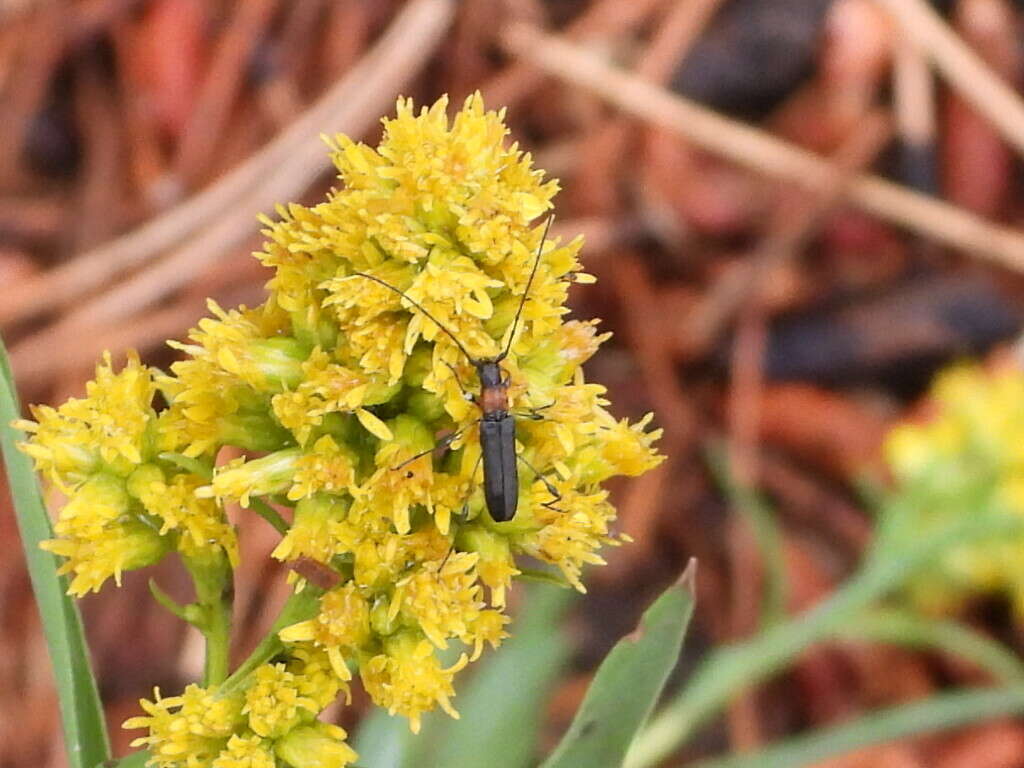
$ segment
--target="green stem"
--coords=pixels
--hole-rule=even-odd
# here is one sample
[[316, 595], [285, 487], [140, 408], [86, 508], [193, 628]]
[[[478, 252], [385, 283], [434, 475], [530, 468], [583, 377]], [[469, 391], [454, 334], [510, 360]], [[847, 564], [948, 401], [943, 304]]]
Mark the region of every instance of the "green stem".
[[204, 687], [221, 684], [228, 677], [230, 660], [231, 612], [231, 600], [220, 600], [210, 606], [209, 623], [204, 633], [206, 644], [206, 652], [204, 668]]
[[279, 533], [283, 535], [287, 534], [290, 526], [278, 512], [271, 506], [259, 498], [250, 498], [250, 506], [273, 527]]
[[756, 753], [699, 763], [699, 768], [760, 768], [765, 765], [774, 768], [799, 768], [865, 747], [925, 733], [958, 727], [993, 718], [1024, 712], [1024, 686], [1017, 685], [1006, 689], [960, 692], [935, 696], [918, 703], [903, 704], [873, 713], [856, 720], [789, 740]]
[[1021, 532], [1022, 520], [999, 513], [970, 519], [930, 537], [909, 553], [888, 545], [889, 536], [882, 534], [861, 570], [829, 598], [800, 616], [769, 628], [751, 640], [715, 651], [699, 669], [687, 686], [649, 725], [637, 738], [626, 759], [625, 768], [648, 768], [666, 758], [739, 693], [785, 668], [804, 650], [833, 633], [847, 620], [895, 588], [938, 552], [953, 544], [996, 534], [1005, 535], [1010, 531]]
[[270, 630], [249, 656], [221, 685], [220, 691], [224, 693], [239, 687], [256, 668], [265, 663], [284, 650], [284, 644], [277, 634], [284, 628], [316, 616], [319, 609], [319, 599], [324, 591], [309, 583], [303, 591], [292, 595], [285, 604]]
[[195, 618], [190, 622], [201, 631], [205, 640], [205, 655], [203, 685], [207, 687], [221, 684], [228, 676], [230, 660], [230, 642], [233, 601], [233, 573], [226, 556], [221, 553], [210, 557], [197, 558], [187, 557], [182, 558], [194, 582], [198, 604], [185, 610], [195, 612]]

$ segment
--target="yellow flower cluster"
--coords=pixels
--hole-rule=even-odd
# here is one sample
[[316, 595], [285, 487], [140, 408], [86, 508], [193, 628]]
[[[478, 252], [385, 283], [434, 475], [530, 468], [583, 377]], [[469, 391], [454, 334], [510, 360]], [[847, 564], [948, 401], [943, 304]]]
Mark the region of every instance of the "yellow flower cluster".
[[[1024, 518], [1024, 372], [1014, 367], [990, 371], [964, 364], [938, 375], [931, 392], [932, 414], [923, 423], [907, 423], [892, 429], [885, 442], [885, 457], [896, 481], [903, 516], [908, 517], [900, 527], [917, 539], [969, 517], [1001, 511]], [[1024, 615], [1024, 539], [1020, 536], [989, 537], [946, 549], [935, 562], [910, 583], [909, 596], [920, 608], [935, 612], [951, 612], [969, 596], [981, 593], [1002, 593], [1010, 599], [1019, 615]]]
[[43, 473], [69, 497], [54, 528], [58, 538], [44, 543], [43, 547], [65, 559], [60, 573], [73, 573], [69, 593], [79, 596], [98, 589], [111, 576], [119, 585], [122, 572], [155, 563], [168, 551], [176, 548], [185, 557], [226, 557], [233, 567], [239, 561], [235, 530], [227, 523], [222, 507], [195, 492], [209, 481], [161, 457], [159, 444], [162, 418], [151, 406], [157, 388], [153, 374], [133, 353], [122, 371], [114, 372], [109, 355], [100, 363], [83, 399], [71, 399], [58, 408], [33, 406], [35, 420], [16, 423], [32, 435], [23, 447]]
[[[580, 591], [583, 565], [603, 563], [598, 550], [618, 540], [609, 528], [616, 514], [600, 484], [613, 475], [637, 475], [659, 464], [647, 418], [633, 425], [609, 415], [603, 387], [585, 381], [581, 367], [605, 338], [591, 321], [567, 320], [568, 284], [588, 281], [578, 262], [581, 239], [564, 244], [544, 240], [545, 218], [557, 189], [508, 138], [502, 113], [487, 112], [477, 94], [449, 121], [446, 99], [418, 112], [402, 99], [376, 150], [340, 135], [330, 144], [341, 184], [321, 205], [279, 207], [277, 220], [263, 219], [267, 241], [257, 257], [274, 271], [263, 306], [227, 311], [215, 306], [179, 349], [188, 355], [166, 374], [146, 370], [133, 358], [119, 375], [105, 362], [87, 400], [35, 412], [39, 422], [28, 448], [45, 472], [89, 501], [65, 507], [52, 549], [67, 558], [78, 592], [98, 587], [106, 577], [155, 560], [164, 549], [216, 548], [234, 563], [238, 551], [222, 513], [224, 503], [269, 503], [283, 510], [290, 526], [273, 554], [301, 574], [310, 561], [328, 577], [318, 614], [279, 633], [292, 657], [319, 655], [315, 685], [286, 661], [262, 668], [235, 694], [192, 688], [182, 696], [144, 703], [148, 715], [129, 724], [151, 729], [146, 743], [160, 765], [265, 765], [273, 752], [281, 760], [337, 735], [309, 722], [357, 671], [370, 698], [418, 729], [421, 714], [439, 705], [453, 716], [453, 674], [506, 636], [505, 600], [521, 554], [549, 564]], [[501, 364], [516, 424], [519, 483], [518, 513], [510, 522], [496, 523], [487, 513], [481, 488], [480, 410], [467, 393], [477, 393], [476, 370], [459, 345], [481, 359], [511, 350]], [[454, 642], [466, 652], [447, 667], [436, 653]], [[244, 457], [217, 465], [217, 453], [225, 445], [241, 449]], [[157, 415], [150, 404], [157, 387], [169, 405]], [[116, 552], [100, 566], [90, 559], [105, 547]]]
[[238, 688], [230, 690], [189, 685], [180, 696], [163, 698], [157, 690], [153, 701], [142, 700], [144, 715], [129, 719], [124, 725], [128, 729], [146, 728], [150, 734], [134, 741], [133, 746], [148, 748], [151, 756], [149, 764], [169, 768], [275, 768], [281, 762], [293, 768], [343, 768], [356, 759], [356, 753], [346, 743], [346, 732], [339, 727], [315, 720], [315, 716], [338, 695], [339, 685], [322, 651], [296, 645], [288, 662], [264, 663]]

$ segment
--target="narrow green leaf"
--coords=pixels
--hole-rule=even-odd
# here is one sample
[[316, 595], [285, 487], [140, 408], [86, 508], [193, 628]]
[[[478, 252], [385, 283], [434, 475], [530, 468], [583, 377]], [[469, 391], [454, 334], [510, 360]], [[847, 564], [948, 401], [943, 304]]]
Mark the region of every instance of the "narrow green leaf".
[[971, 662], [991, 674], [993, 678], [1009, 683], [1020, 683], [1024, 678], [1024, 665], [1016, 654], [994, 640], [968, 627], [953, 621], [931, 618], [900, 609], [875, 609], [859, 614], [836, 630], [838, 637], [938, 650]]
[[110, 754], [102, 708], [92, 671], [80, 616], [76, 605], [66, 593], [67, 579], [57, 576], [57, 558], [39, 548], [40, 542], [54, 536], [30, 460], [15, 445], [26, 437], [10, 423], [21, 415], [5, 349], [0, 343], [0, 443], [33, 590], [41, 616], [43, 628], [54, 672], [69, 765], [73, 768], [91, 768], [109, 758]]
[[865, 747], [945, 729], [960, 727], [993, 718], [1024, 713], [1024, 685], [1001, 689], [960, 692], [935, 696], [917, 703], [903, 704], [869, 714], [859, 719], [829, 728], [820, 729], [807, 735], [788, 740], [759, 752], [699, 763], [699, 768], [799, 768]]
[[619, 641], [600, 666], [566, 736], [541, 768], [620, 768], [635, 735], [651, 713], [678, 658], [694, 604], [695, 560], [691, 562], [681, 579], [662, 594], [644, 614], [637, 631]]
[[761, 608], [761, 627], [767, 627], [780, 621], [784, 618], [788, 588], [785, 565], [782, 550], [782, 538], [779, 532], [774, 511], [757, 490], [738, 481], [729, 465], [727, 449], [722, 443], [714, 443], [706, 450], [706, 460], [717, 482], [733, 509], [747, 522], [750, 527], [760, 554], [765, 574], [765, 592]]
[[523, 614], [514, 625], [511, 638], [480, 666], [455, 702], [461, 717], [458, 721], [448, 720], [444, 724], [437, 752], [426, 764], [456, 768], [478, 768], [484, 754], [488, 768], [526, 768], [536, 764], [537, 737], [543, 720], [544, 704], [569, 654], [569, 646], [562, 634], [557, 631], [562, 614], [573, 598], [573, 593], [557, 587], [537, 585], [531, 589]]
[[800, 652], [834, 633], [839, 626], [886, 594], [895, 590], [939, 553], [953, 545], [985, 538], [1019, 535], [1024, 528], [1024, 523], [1019, 516], [991, 510], [979, 488], [980, 503], [971, 508], [973, 513], [940, 530], [922, 535], [910, 546], [899, 548], [893, 526], [884, 521], [896, 518], [894, 507], [882, 513], [879, 533], [860, 570], [831, 595], [803, 614], [768, 628], [750, 640], [716, 649], [697, 669], [684, 687], [644, 729], [631, 748], [625, 768], [649, 768], [660, 764], [726, 705], [733, 696], [786, 667]]

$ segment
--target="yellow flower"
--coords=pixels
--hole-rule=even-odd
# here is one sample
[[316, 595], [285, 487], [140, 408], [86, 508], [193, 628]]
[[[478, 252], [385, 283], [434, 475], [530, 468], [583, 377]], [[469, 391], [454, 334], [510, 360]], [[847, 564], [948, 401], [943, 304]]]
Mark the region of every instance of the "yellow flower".
[[482, 589], [478, 583], [475, 571], [477, 555], [468, 553], [455, 553], [433, 568], [428, 567], [418, 568], [396, 583], [389, 610], [389, 619], [393, 620], [401, 613], [408, 625], [419, 628], [437, 648], [447, 648], [446, 637], [455, 637], [470, 642], [469, 627], [483, 608]]
[[226, 746], [212, 762], [211, 768], [277, 768], [270, 744], [257, 735], [245, 736], [236, 734], [231, 736]]
[[310, 497], [315, 493], [321, 493], [343, 495], [349, 493], [355, 489], [358, 458], [348, 446], [341, 446], [329, 435], [325, 435], [316, 441], [308, 451], [298, 459], [292, 485], [287, 494], [288, 500], [297, 501]]
[[302, 453], [299, 448], [288, 448], [258, 459], [248, 460], [242, 458], [234, 459], [216, 470], [212, 484], [199, 490], [201, 496], [237, 500], [244, 507], [248, 507], [252, 495], [260, 496], [284, 492], [290, 488]]
[[435, 476], [429, 454], [410, 462], [413, 456], [432, 449], [435, 438], [423, 423], [408, 415], [400, 415], [395, 422], [392, 441], [382, 444], [375, 457], [377, 470], [357, 493], [357, 506], [377, 511], [384, 514], [394, 525], [399, 535], [411, 532], [410, 512], [414, 505], [421, 504], [431, 513], [433, 508], [431, 492]]
[[166, 553], [168, 544], [154, 527], [133, 514], [131, 499], [125, 489], [123, 480], [102, 472], [93, 476], [73, 492], [53, 528], [57, 538], [42, 542], [41, 548], [65, 558], [57, 573], [74, 573], [68, 592], [79, 597], [91, 591], [98, 591], [106, 580], [112, 576], [120, 587], [122, 572], [154, 564]]
[[354, 582], [361, 587], [386, 591], [414, 564], [440, 561], [451, 549], [449, 539], [440, 533], [434, 525], [425, 525], [413, 532], [406, 534], [396, 534], [388, 521], [363, 508], [354, 505], [346, 519], [332, 526], [340, 552], [352, 554], [355, 565], [353, 575]]
[[288, 663], [288, 669], [294, 674], [297, 690], [301, 696], [309, 698], [317, 704], [316, 710], [320, 711], [334, 701], [340, 691], [344, 691], [348, 699], [350, 690], [335, 673], [328, 654], [322, 649], [311, 643], [295, 644], [289, 647], [291, 658]]
[[458, 714], [449, 701], [454, 695], [452, 676], [469, 662], [465, 654], [451, 667], [444, 669], [435, 655], [432, 644], [427, 639], [418, 639], [414, 633], [401, 633], [384, 641], [384, 652], [364, 658], [360, 663], [360, 675], [365, 688], [375, 703], [388, 710], [390, 714], [401, 714], [408, 718], [413, 732], [419, 733], [422, 714], [438, 705], [450, 716], [457, 719]]
[[297, 340], [278, 334], [286, 329], [284, 316], [243, 308], [226, 312], [210, 299], [207, 306], [216, 318], [205, 318], [189, 334], [192, 344], [169, 342], [171, 347], [187, 353], [195, 360], [208, 360], [255, 390], [279, 391], [284, 387], [297, 384], [301, 376], [301, 363], [307, 351]]
[[561, 496], [554, 508], [542, 505], [551, 497], [546, 487], [538, 483], [533, 485], [532, 524], [538, 526], [536, 530], [515, 538], [524, 551], [559, 568], [566, 579], [580, 592], [586, 591], [581, 579], [581, 572], [584, 564], [603, 565], [605, 561], [596, 551], [605, 545], [615, 545], [619, 543], [609, 532], [609, 526], [614, 517], [614, 508], [607, 502], [607, 492], [580, 493], [566, 481], [557, 481], [553, 483]]
[[290, 643], [311, 641], [315, 646], [324, 649], [328, 655], [332, 668], [339, 678], [346, 681], [352, 677], [345, 662], [345, 653], [351, 654], [370, 639], [370, 605], [359, 589], [352, 582], [326, 593], [322, 599], [318, 617], [287, 627], [279, 633], [283, 641]]
[[282, 736], [304, 720], [312, 720], [320, 709], [316, 701], [300, 694], [297, 675], [287, 670], [285, 663], [262, 665], [255, 670], [253, 683], [245, 693], [245, 704], [241, 712], [248, 716], [249, 727], [260, 736], [273, 739]]
[[148, 764], [170, 768], [206, 768], [220, 753], [242, 722], [242, 699], [238, 696], [219, 696], [215, 689], [206, 689], [190, 684], [180, 696], [162, 698], [158, 689], [154, 691], [154, 701], [142, 699], [140, 704], [147, 715], [130, 718], [123, 724], [126, 729], [148, 729], [150, 735], [137, 738], [132, 743], [132, 747], [145, 747], [151, 754]]
[[31, 410], [36, 421], [18, 421], [17, 426], [31, 433], [29, 441], [21, 447], [35, 460], [37, 468], [64, 490], [72, 489], [101, 468], [124, 477], [151, 452], [149, 429], [157, 417], [151, 406], [155, 388], [150, 370], [141, 364], [136, 353], [130, 353], [125, 367], [119, 372], [114, 372], [109, 353], [104, 353], [103, 362], [97, 366], [95, 379], [87, 384], [85, 399], [70, 399], [57, 409], [47, 406], [33, 406]]
[[[963, 517], [1001, 512], [1024, 517], [1024, 372], [1013, 368], [990, 372], [962, 364], [938, 375], [931, 391], [934, 411], [928, 421], [896, 425], [885, 439], [884, 455], [896, 481], [895, 493], [905, 496], [905, 501], [894, 506], [900, 513], [899, 525], [890, 526], [896, 534], [915, 538], [959, 523]], [[939, 613], [954, 611], [974, 593], [1004, 592], [1018, 613], [1024, 617], [1024, 561], [1019, 557], [1024, 538], [1015, 535], [980, 539], [948, 548], [911, 582], [905, 593], [921, 609]]]
[[213, 500], [197, 497], [196, 492], [204, 483], [203, 479], [195, 475], [177, 474], [167, 481], [162, 471], [156, 465], [148, 464], [137, 469], [128, 480], [129, 492], [142, 503], [146, 511], [161, 522], [159, 534], [163, 536], [174, 530], [181, 535], [179, 546], [183, 552], [189, 553], [210, 548], [218, 548], [224, 551], [233, 567], [237, 567], [239, 560], [238, 544], [234, 529], [227, 521], [223, 512]]
[[346, 743], [347, 733], [338, 726], [317, 721], [311, 724], [295, 728], [275, 743], [275, 754], [292, 768], [344, 768], [358, 758], [358, 754]]
[[272, 553], [272, 557], [284, 561], [307, 557], [322, 563], [327, 564], [339, 549], [332, 530], [332, 522], [343, 520], [347, 511], [348, 505], [346, 501], [325, 495], [320, 495], [303, 499], [296, 504], [293, 523], [284, 537]]
[[466, 525], [460, 531], [458, 544], [460, 548], [477, 554], [476, 570], [481, 582], [491, 590], [491, 604], [498, 608], [505, 608], [506, 592], [511, 585], [513, 578], [521, 572], [516, 567], [508, 538], [497, 534], [479, 525]]

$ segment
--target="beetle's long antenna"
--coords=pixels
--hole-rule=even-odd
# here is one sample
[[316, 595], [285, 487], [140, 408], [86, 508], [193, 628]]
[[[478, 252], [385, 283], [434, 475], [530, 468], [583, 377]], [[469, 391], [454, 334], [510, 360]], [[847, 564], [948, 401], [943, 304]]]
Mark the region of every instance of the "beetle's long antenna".
[[419, 303], [410, 297], [404, 292], [396, 287], [377, 277], [366, 273], [358, 272], [354, 272], [349, 276], [359, 276], [368, 279], [381, 285], [398, 294], [408, 301], [452, 339], [452, 340], [466, 357], [471, 364], [476, 365], [477, 361], [466, 349], [456, 336]]
[[509, 354], [527, 297], [538, 268], [542, 253], [554, 216], [553, 214], [548, 217], [532, 269], [513, 322], [506, 346], [502, 352], [494, 361], [499, 362], [505, 359]]

